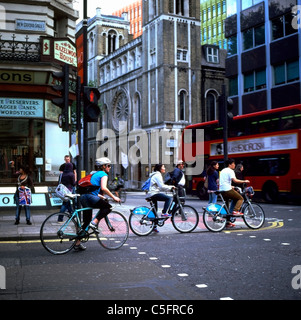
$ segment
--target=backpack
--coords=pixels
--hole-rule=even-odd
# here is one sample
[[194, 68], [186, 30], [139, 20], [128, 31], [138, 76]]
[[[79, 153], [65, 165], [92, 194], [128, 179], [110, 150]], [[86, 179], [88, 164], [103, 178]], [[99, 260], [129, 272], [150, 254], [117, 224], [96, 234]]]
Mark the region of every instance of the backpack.
[[80, 194], [84, 194], [92, 192], [98, 189], [99, 187], [92, 184], [91, 182], [91, 178], [93, 174], [93, 173], [84, 177], [78, 181], [78, 193]]
[[148, 192], [150, 187], [151, 177], [149, 177], [143, 184], [141, 188], [141, 190], [146, 192], [146, 193]]

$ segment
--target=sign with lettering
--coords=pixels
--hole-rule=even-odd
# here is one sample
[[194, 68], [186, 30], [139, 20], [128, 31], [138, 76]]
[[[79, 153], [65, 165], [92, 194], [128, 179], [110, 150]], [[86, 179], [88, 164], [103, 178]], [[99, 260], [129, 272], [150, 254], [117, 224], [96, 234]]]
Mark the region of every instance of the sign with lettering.
[[41, 32], [45, 32], [46, 30], [46, 23], [45, 21], [27, 20], [21, 20], [17, 19], [15, 22], [15, 24], [16, 30], [33, 31]]
[[[280, 135], [263, 137], [248, 139], [236, 140], [232, 141], [228, 141], [228, 154], [239, 154], [260, 152], [296, 149], [298, 148], [298, 143], [297, 134], [286, 134]], [[210, 147], [210, 155], [213, 156], [219, 155], [223, 155], [223, 143], [213, 143]]]
[[76, 47], [66, 40], [62, 41], [54, 41], [54, 58], [58, 60], [71, 65], [77, 67], [77, 58]]
[[44, 100], [40, 99], [36, 99], [14, 98], [0, 98], [0, 117], [19, 118], [44, 118]]

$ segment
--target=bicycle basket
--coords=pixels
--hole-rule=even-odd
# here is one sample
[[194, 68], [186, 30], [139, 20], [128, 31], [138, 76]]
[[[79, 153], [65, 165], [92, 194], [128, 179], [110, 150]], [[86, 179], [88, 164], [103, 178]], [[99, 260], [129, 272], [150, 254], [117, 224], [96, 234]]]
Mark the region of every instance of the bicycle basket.
[[221, 210], [221, 211], [220, 213], [223, 215], [226, 215], [227, 213], [227, 212], [223, 206], [222, 211], [221, 209], [221, 207], [221, 205], [212, 203], [210, 204], [206, 207], [206, 210], [209, 212], [217, 212], [215, 213], [219, 212]]
[[[137, 207], [133, 209], [133, 213], [136, 214], [147, 215], [148, 214], [148, 217], [148, 218], [153, 219], [155, 218], [155, 214], [151, 211], [150, 213], [149, 210], [150, 210], [150, 208], [142, 206], [138, 207]], [[149, 212], [149, 213], [150, 214], [147, 213]]]

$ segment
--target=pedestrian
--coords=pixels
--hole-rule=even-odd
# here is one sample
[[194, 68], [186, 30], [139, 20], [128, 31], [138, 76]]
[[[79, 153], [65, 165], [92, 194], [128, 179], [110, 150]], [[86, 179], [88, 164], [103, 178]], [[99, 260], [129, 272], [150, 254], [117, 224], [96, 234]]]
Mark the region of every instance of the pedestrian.
[[186, 194], [185, 187], [186, 182], [185, 178], [185, 175], [183, 171], [184, 167], [185, 167], [185, 163], [183, 160], [179, 160], [175, 168], [171, 174], [172, 178], [172, 184], [178, 189], [178, 193], [179, 197], [183, 199], [184, 202]]
[[[244, 172], [244, 168], [243, 164], [238, 164], [235, 169], [235, 174], [236, 178], [240, 180], [244, 180], [244, 175], [243, 170]], [[237, 183], [233, 182], [232, 185], [238, 187], [242, 188], [243, 190], [244, 186], [244, 183]]]
[[167, 211], [169, 207], [172, 200], [172, 197], [161, 191], [170, 191], [175, 187], [173, 186], [164, 184], [162, 174], [164, 174], [166, 169], [165, 168], [164, 164], [159, 163], [155, 165], [154, 171], [151, 175], [150, 186], [149, 191], [150, 193], [156, 209], [157, 211], [157, 201], [164, 201], [164, 205], [161, 216], [164, 217], [169, 217], [171, 216]]
[[[72, 163], [66, 163], [65, 167], [64, 165], [64, 170], [60, 178], [60, 183], [66, 186], [70, 191], [72, 194], [75, 184], [75, 177]], [[60, 213], [64, 213], [66, 210], [70, 213], [74, 212], [73, 211], [70, 200], [65, 201], [64, 199], [60, 211]], [[60, 217], [59, 215], [58, 222], [63, 221], [63, 215], [61, 215]]]
[[[230, 211], [234, 216], [243, 216], [243, 213], [240, 212], [241, 206], [243, 202], [243, 198], [238, 192], [234, 190], [234, 187], [232, 187], [232, 182], [237, 183], [250, 183], [250, 181], [248, 180], [240, 180], [236, 178], [234, 170], [235, 168], [235, 160], [233, 159], [229, 159], [225, 161], [225, 165], [226, 167], [222, 170], [220, 174], [219, 185], [219, 190], [222, 191], [222, 194], [227, 203], [230, 199], [233, 200], [234, 208], [232, 212]], [[236, 226], [228, 220], [227, 222], [227, 226], [230, 227]]]
[[30, 225], [32, 224], [30, 220], [30, 206], [32, 202], [32, 193], [34, 193], [34, 187], [33, 182], [30, 176], [30, 172], [29, 168], [23, 165], [21, 165], [18, 172], [19, 174], [17, 180], [17, 184], [16, 191], [14, 197], [16, 205], [16, 212], [15, 225], [18, 225], [20, 220], [20, 215], [22, 206], [24, 206], [26, 221], [27, 224]]
[[77, 169], [75, 164], [72, 162], [71, 161], [71, 159], [69, 155], [65, 155], [64, 158], [65, 163], [63, 163], [59, 168], [59, 170], [62, 174], [64, 170], [67, 163], [71, 163], [72, 164], [73, 168], [73, 172], [75, 176], [75, 181], [77, 181], [77, 173], [76, 169]]
[[207, 191], [209, 195], [209, 203], [216, 203], [217, 201], [217, 196], [215, 192], [218, 190], [219, 175], [218, 173], [219, 163], [216, 161], [212, 161], [209, 167], [206, 172], [206, 177], [208, 184]]

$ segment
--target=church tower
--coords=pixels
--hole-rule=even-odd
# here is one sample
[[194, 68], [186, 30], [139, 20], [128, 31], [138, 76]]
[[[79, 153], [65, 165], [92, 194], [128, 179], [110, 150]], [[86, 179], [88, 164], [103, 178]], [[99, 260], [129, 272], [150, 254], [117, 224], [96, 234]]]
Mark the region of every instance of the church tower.
[[201, 70], [200, 65], [201, 57], [200, 34], [200, 0], [143, 0], [143, 51], [143, 99], [142, 126], [152, 128], [170, 128], [174, 126], [179, 129], [184, 128], [187, 124], [199, 121], [201, 116], [200, 104]]

